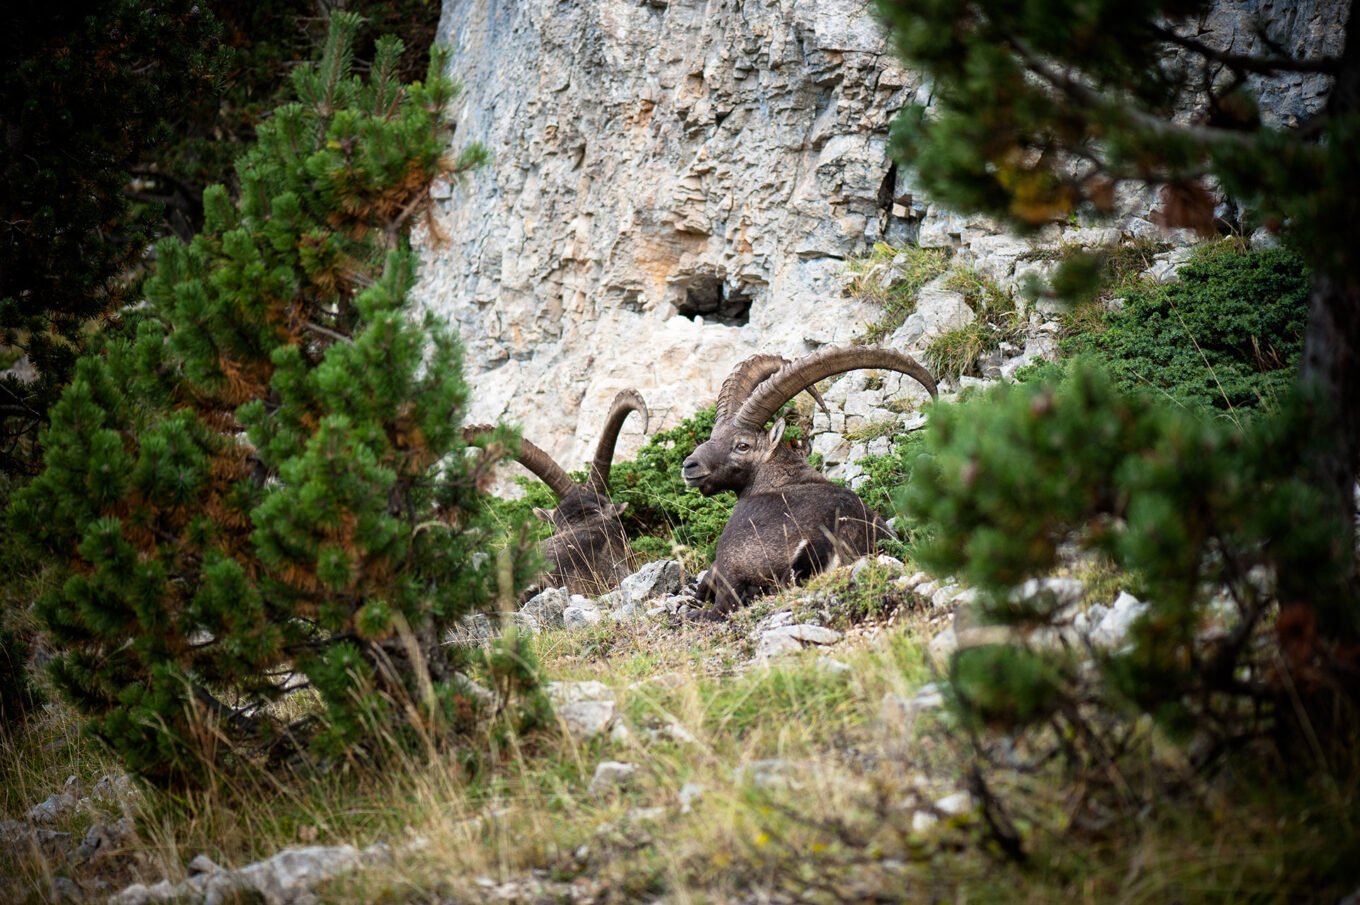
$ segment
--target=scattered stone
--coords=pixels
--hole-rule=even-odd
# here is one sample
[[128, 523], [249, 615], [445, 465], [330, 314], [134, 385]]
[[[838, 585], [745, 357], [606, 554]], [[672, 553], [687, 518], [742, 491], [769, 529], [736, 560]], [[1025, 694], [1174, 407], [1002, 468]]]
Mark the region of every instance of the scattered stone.
[[683, 573], [680, 563], [674, 560], [658, 560], [646, 564], [636, 572], [624, 579], [620, 584], [618, 590], [623, 596], [622, 604], [638, 604], [653, 598], [678, 594], [682, 586]]
[[934, 637], [929, 644], [928, 649], [931, 658], [937, 662], [947, 661], [958, 648], [958, 642], [955, 629], [951, 626], [945, 629]]
[[205, 854], [200, 853], [193, 858], [187, 865], [187, 870], [190, 876], [198, 874], [210, 874], [219, 872], [224, 869], [214, 862]]
[[943, 797], [934, 802], [931, 810], [919, 810], [912, 817], [912, 831], [918, 833], [925, 832], [938, 823], [941, 817], [947, 817], [956, 816], [972, 810], [974, 806], [971, 795], [966, 791], [961, 791]]
[[960, 591], [960, 587], [956, 584], [948, 583], [935, 590], [930, 597], [932, 608], [939, 609], [946, 607], [953, 603], [955, 597]]
[[633, 682], [629, 686], [630, 690], [644, 689], [650, 686], [656, 686], [667, 689], [679, 687], [687, 682], [686, 677], [678, 672], [671, 671]]
[[753, 761], [737, 768], [734, 772], [736, 778], [749, 780], [753, 785], [763, 788], [796, 789], [799, 785], [794, 777], [795, 765], [786, 760], [774, 758]]
[[527, 634], [536, 635], [542, 631], [542, 627], [537, 618], [531, 614], [520, 611], [512, 614], [513, 624], [518, 631]]
[[961, 590], [954, 594], [948, 602], [948, 605], [955, 608], [972, 606], [976, 601], [979, 595], [977, 590], [972, 588]]
[[631, 740], [633, 734], [627, 723], [621, 719], [616, 719], [610, 730], [610, 738], [611, 742], [617, 745], [622, 745]]
[[90, 798], [96, 800], [122, 804], [131, 800], [140, 794], [131, 777], [127, 774], [110, 775], [106, 774], [97, 781], [90, 793]]
[[780, 610], [762, 618], [756, 624], [753, 630], [753, 635], [757, 636], [769, 630], [793, 624], [795, 618], [792, 610]]
[[570, 604], [563, 609], [563, 623], [565, 628], [569, 630], [585, 628], [597, 624], [602, 621], [604, 615], [595, 603], [579, 595], [573, 595]]
[[564, 623], [563, 613], [570, 600], [570, 596], [565, 588], [550, 588], [540, 592], [528, 601], [520, 608], [520, 612], [532, 616], [541, 625], [546, 628], [562, 628]]
[[64, 855], [69, 849], [72, 841], [70, 833], [56, 831], [23, 821], [11, 820], [0, 821], [0, 842], [12, 850], [30, 847], [36, 849], [47, 857], [54, 858]]
[[151, 905], [155, 903], [188, 902], [216, 905], [254, 895], [267, 905], [299, 905], [316, 901], [315, 888], [326, 881], [367, 866], [390, 860], [391, 852], [385, 845], [377, 844], [361, 851], [349, 845], [288, 848], [267, 859], [236, 869], [197, 870], [181, 883], [160, 882], [150, 886], [139, 883], [132, 884], [110, 898], [109, 905]]
[[609, 728], [615, 714], [616, 706], [613, 701], [602, 700], [579, 701], [563, 705], [556, 709], [557, 716], [568, 736], [579, 742], [594, 738]]
[[1124, 644], [1133, 622], [1146, 611], [1147, 605], [1126, 591], [1121, 591], [1111, 608], [1102, 617], [1091, 631], [1090, 638], [1094, 645], [1109, 648], [1118, 648]]
[[660, 728], [659, 734], [672, 740], [688, 744], [698, 744], [698, 740], [692, 733], [679, 723], [674, 721], [670, 721]]
[[545, 692], [554, 705], [560, 706], [565, 704], [582, 701], [614, 700], [614, 694], [610, 686], [598, 681], [589, 680], [576, 682], [550, 682], [545, 688]]
[[653, 823], [660, 822], [666, 815], [666, 808], [659, 806], [652, 807], [643, 807], [633, 808], [628, 811], [626, 815], [627, 820], [634, 823]]
[[49, 823], [59, 819], [73, 812], [78, 808], [81, 796], [81, 786], [76, 776], [71, 775], [66, 780], [62, 791], [51, 796], [30, 808], [25, 815], [26, 819], [34, 823]]
[[899, 560], [890, 556], [880, 554], [873, 558], [866, 556], [858, 558], [850, 567], [850, 575], [852, 583], [857, 583], [867, 570], [872, 569], [890, 573], [895, 576], [905, 573], [905, 565]]
[[446, 643], [465, 646], [475, 646], [485, 643], [495, 634], [493, 624], [489, 616], [483, 613], [474, 613], [459, 620], [449, 631], [445, 639]]
[[587, 791], [591, 796], [600, 797], [612, 793], [630, 784], [638, 769], [636, 765], [628, 763], [613, 761], [605, 761], [598, 764]]
[[677, 795], [681, 813], [688, 814], [692, 812], [693, 804], [702, 798], [706, 788], [700, 784], [689, 782], [683, 785]]
[[1181, 246], [1162, 253], [1156, 254], [1153, 259], [1154, 263], [1142, 274], [1159, 283], [1166, 283], [1174, 281], [1177, 277], [1179, 269], [1194, 255], [1194, 246]]
[[136, 837], [132, 821], [126, 816], [109, 823], [96, 822], [90, 826], [75, 853], [77, 859], [83, 863], [107, 856], [112, 852], [125, 848]]
[[756, 647], [757, 657], [769, 658], [800, 651], [807, 645], [827, 645], [837, 643], [842, 637], [840, 632], [818, 625], [802, 624], [780, 626], [761, 632]]
[[820, 655], [816, 661], [817, 668], [825, 672], [838, 675], [847, 673], [852, 671], [852, 667], [842, 661], [826, 655]]
[[1067, 577], [1044, 577], [1030, 579], [1015, 588], [1011, 594], [1011, 601], [1020, 603], [1037, 600], [1048, 604], [1054, 614], [1078, 607], [1084, 598], [1085, 587], [1079, 580]]

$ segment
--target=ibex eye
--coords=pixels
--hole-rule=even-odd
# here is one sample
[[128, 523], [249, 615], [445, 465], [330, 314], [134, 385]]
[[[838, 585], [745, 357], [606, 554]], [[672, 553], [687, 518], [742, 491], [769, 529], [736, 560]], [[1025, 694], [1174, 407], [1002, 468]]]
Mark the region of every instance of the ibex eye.
[[744, 452], [749, 451], [750, 447], [749, 443], [743, 442], [738, 442], [735, 447], [738, 452]]

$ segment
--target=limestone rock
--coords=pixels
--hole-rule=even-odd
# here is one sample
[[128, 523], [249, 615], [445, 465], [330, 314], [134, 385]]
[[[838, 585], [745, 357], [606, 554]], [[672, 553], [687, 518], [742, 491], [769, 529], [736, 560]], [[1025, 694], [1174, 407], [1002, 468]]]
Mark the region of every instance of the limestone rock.
[[633, 764], [614, 761], [605, 761], [598, 764], [588, 788], [588, 793], [595, 797], [599, 797], [614, 792], [630, 783], [638, 770], [637, 766]]
[[[712, 401], [731, 366], [756, 351], [795, 355], [854, 339], [882, 313], [876, 305], [844, 295], [844, 261], [883, 240], [953, 249], [959, 262], [994, 278], [1009, 292], [1032, 266], [1029, 248], [1100, 247], [1122, 233], [1188, 243], [1193, 237], [1163, 234], [1151, 221], [1157, 193], [1121, 185], [1117, 212], [1109, 224], [1051, 227], [1031, 242], [1011, 236], [989, 218], [946, 210], [925, 197], [908, 168], [892, 168], [887, 151], [891, 116], [908, 101], [930, 102], [932, 86], [899, 65], [863, 0], [800, 0], [786, 3], [732, 4], [622, 0], [583, 0], [577, 3], [445, 3], [437, 40], [453, 48], [452, 74], [466, 86], [455, 110], [458, 146], [481, 141], [496, 163], [460, 184], [442, 180], [431, 188], [432, 215], [414, 240], [422, 261], [416, 298], [455, 327], [465, 342], [473, 421], [508, 419], [569, 469], [587, 460], [616, 390], [637, 386], [653, 411], [653, 429], [665, 429]], [[1339, 54], [1348, 4], [1302, 0], [1281, 16], [1279, 0], [1221, 0], [1197, 21], [1197, 39], [1243, 54], [1260, 48], [1252, 17], [1272, 13], [1271, 39], [1290, 52], [1313, 57]], [[1261, 113], [1270, 124], [1296, 124], [1322, 107], [1326, 75], [1303, 74], [1262, 86]], [[889, 345], [912, 352], [932, 335], [971, 319], [958, 296], [934, 286]], [[618, 453], [628, 457], [643, 440], [635, 418], [624, 424]], [[847, 453], [834, 461], [852, 485], [864, 475]], [[1158, 261], [1158, 277], [1174, 273], [1175, 260]], [[1009, 378], [1005, 361], [990, 366]]]
[[607, 730], [615, 717], [615, 705], [613, 701], [601, 700], [572, 702], [557, 708], [556, 713], [567, 735], [579, 742], [594, 738]]
[[520, 613], [526, 613], [534, 617], [540, 625], [546, 628], [560, 628], [564, 625], [563, 613], [570, 600], [570, 596], [565, 588], [548, 588], [533, 597], [520, 608]]
[[840, 640], [842, 636], [840, 632], [819, 625], [803, 624], [791, 624], [768, 629], [760, 632], [756, 647], [757, 657], [768, 658], [799, 651], [810, 645], [830, 645]]
[[658, 560], [646, 564], [636, 572], [623, 580], [620, 584], [618, 590], [622, 595], [623, 604], [637, 604], [659, 596], [678, 594], [681, 589], [683, 573], [679, 562], [672, 560]]
[[588, 627], [597, 624], [602, 620], [604, 615], [597, 604], [580, 595], [572, 595], [570, 604], [563, 609], [563, 624], [566, 629], [576, 629]]

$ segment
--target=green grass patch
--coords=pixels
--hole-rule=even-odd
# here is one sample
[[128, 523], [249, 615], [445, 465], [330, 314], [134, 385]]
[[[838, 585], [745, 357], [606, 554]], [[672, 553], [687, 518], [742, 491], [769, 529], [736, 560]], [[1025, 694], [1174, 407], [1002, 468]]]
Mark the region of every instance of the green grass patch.
[[871, 345], [879, 342], [894, 332], [915, 309], [918, 294], [925, 285], [944, 272], [948, 265], [949, 253], [942, 249], [931, 249], [912, 246], [897, 247], [884, 243], [877, 243], [866, 257], [848, 260], [846, 267], [848, 277], [847, 288], [851, 295], [881, 305], [884, 313], [858, 341]]
[[940, 379], [956, 381], [963, 375], [980, 376], [979, 363], [984, 356], [998, 349], [1002, 342], [1018, 338], [1023, 333], [1023, 325], [1013, 299], [992, 280], [969, 268], [955, 268], [947, 275], [942, 288], [961, 293], [976, 316], [970, 323], [940, 335], [928, 345], [925, 354], [927, 367]]

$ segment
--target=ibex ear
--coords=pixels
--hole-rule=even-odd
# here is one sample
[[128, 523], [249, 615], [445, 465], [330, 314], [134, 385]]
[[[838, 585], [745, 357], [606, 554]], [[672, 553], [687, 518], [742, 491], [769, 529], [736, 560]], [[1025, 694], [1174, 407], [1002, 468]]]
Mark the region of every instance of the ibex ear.
[[540, 507], [533, 507], [533, 514], [542, 521], [551, 522], [552, 516], [552, 510], [546, 510]]
[[767, 445], [768, 451], [767, 455], [777, 449], [785, 430], [786, 424], [784, 418], [779, 418], [772, 426], [767, 435]]
[[621, 515], [628, 509], [629, 503], [627, 502], [623, 502], [616, 505], [616, 510], [617, 514]]

